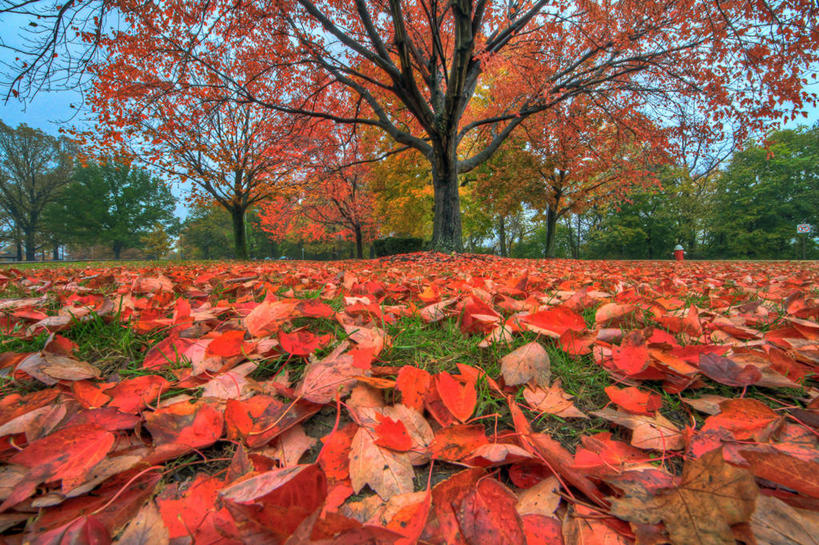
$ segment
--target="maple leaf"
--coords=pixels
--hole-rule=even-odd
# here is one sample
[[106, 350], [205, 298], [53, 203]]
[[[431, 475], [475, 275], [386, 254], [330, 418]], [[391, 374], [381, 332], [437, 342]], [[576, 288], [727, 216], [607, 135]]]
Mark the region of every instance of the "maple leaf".
[[431, 376], [427, 371], [411, 366], [405, 365], [400, 368], [396, 381], [396, 388], [401, 394], [401, 401], [405, 405], [419, 411], [423, 409], [425, 395], [431, 382]]
[[283, 349], [289, 353], [298, 356], [308, 356], [314, 352], [319, 348], [327, 344], [330, 340], [330, 335], [317, 336], [308, 331], [299, 331], [292, 333], [287, 333], [279, 330], [278, 339]]
[[534, 387], [528, 385], [524, 388], [523, 393], [524, 398], [531, 408], [538, 411], [563, 417], [588, 418], [585, 414], [576, 408], [571, 400], [572, 396], [568, 395], [560, 386], [560, 380], [556, 380], [551, 386], [546, 388]]
[[614, 386], [609, 386], [604, 389], [609, 398], [617, 405], [628, 412], [635, 414], [651, 415], [657, 411], [662, 405], [662, 398], [657, 394], [649, 392], [645, 392], [633, 387], [629, 387], [621, 389]]
[[489, 545], [525, 545], [525, 540], [521, 522], [515, 509], [516, 499], [513, 493], [495, 479], [487, 478], [479, 480], [476, 487], [469, 492], [462, 500], [457, 515], [461, 530], [467, 540], [473, 543], [485, 543]]
[[293, 534], [303, 520], [316, 511], [321, 505], [327, 495], [327, 481], [319, 466], [313, 464], [292, 466], [261, 473], [240, 481], [222, 489], [219, 494], [234, 517], [249, 524], [265, 534], [283, 540]]
[[374, 430], [378, 438], [375, 442], [378, 446], [401, 452], [405, 452], [411, 449], [413, 445], [413, 441], [408, 434], [406, 428], [401, 420], [395, 420], [377, 413], [379, 423]]
[[468, 380], [462, 381], [457, 380], [447, 372], [443, 371], [435, 375], [435, 382], [436, 390], [440, 398], [444, 405], [454, 417], [463, 422], [469, 419], [474, 411], [477, 400], [477, 392], [474, 383]]
[[376, 437], [368, 430], [362, 427], [357, 430], [351, 445], [349, 471], [353, 489], [357, 494], [366, 483], [385, 501], [393, 496], [413, 491], [413, 474], [412, 465], [407, 454], [396, 452], [376, 445]]
[[154, 502], [149, 500], [142, 508], [132, 520], [117, 541], [117, 545], [168, 545], [169, 541], [168, 531]]
[[707, 353], [702, 353], [699, 359], [699, 369], [707, 376], [715, 381], [729, 386], [744, 387], [758, 383], [762, 378], [762, 374], [759, 369], [750, 364], [743, 366], [738, 365], [731, 359], [713, 354]]
[[62, 488], [65, 493], [83, 482], [88, 471], [105, 456], [114, 444], [114, 435], [108, 431], [93, 425], [85, 425], [70, 426], [57, 431], [48, 436], [33, 442], [9, 459], [11, 463], [23, 465], [30, 468], [31, 477], [37, 479], [62, 480]]
[[663, 451], [670, 450], [681, 450], [684, 446], [684, 439], [678, 428], [671, 422], [661, 415], [648, 416], [625, 413], [608, 409], [602, 409], [591, 413], [595, 415], [633, 430], [631, 444], [639, 448]]
[[688, 461], [683, 468], [682, 480], [679, 486], [656, 494], [650, 493], [638, 484], [629, 489], [623, 498], [611, 498], [611, 510], [613, 514], [626, 520], [643, 524], [664, 523], [672, 543], [676, 545], [692, 544], [703, 545], [733, 545], [735, 541], [731, 527], [737, 524], [748, 523], [754, 511], [758, 492], [753, 476], [746, 470], [729, 465], [723, 459], [721, 450], [714, 450], [695, 460]]
[[302, 381], [297, 390], [297, 394], [309, 401], [321, 404], [328, 403], [334, 399], [338, 393], [345, 393], [349, 391], [357, 376], [361, 376], [361, 370], [355, 366], [353, 357], [348, 353], [343, 352], [349, 347], [348, 343], [343, 342], [324, 358], [320, 360], [312, 360], [305, 368]]
[[518, 319], [524, 327], [536, 333], [544, 334], [554, 338], [558, 338], [567, 331], [571, 330], [576, 331], [582, 331], [586, 329], [586, 324], [582, 317], [573, 311], [569, 309], [561, 307], [555, 307], [540, 311], [535, 313], [522, 316]]
[[551, 372], [549, 356], [544, 348], [538, 342], [530, 342], [501, 358], [501, 370], [505, 384], [512, 386], [529, 383], [531, 380], [535, 386], [548, 387]]

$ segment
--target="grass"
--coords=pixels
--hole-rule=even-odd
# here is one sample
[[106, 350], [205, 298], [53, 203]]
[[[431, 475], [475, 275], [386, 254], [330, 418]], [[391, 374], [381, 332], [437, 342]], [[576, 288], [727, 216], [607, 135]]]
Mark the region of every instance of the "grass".
[[127, 322], [121, 322], [118, 316], [112, 316], [109, 320], [93, 313], [88, 320], [74, 322], [71, 328], [62, 334], [76, 343], [78, 347], [75, 353], [76, 357], [99, 368], [104, 378], [116, 373], [125, 376], [141, 374], [141, 365], [147, 350], [161, 338], [161, 333], [146, 335], [136, 333]]

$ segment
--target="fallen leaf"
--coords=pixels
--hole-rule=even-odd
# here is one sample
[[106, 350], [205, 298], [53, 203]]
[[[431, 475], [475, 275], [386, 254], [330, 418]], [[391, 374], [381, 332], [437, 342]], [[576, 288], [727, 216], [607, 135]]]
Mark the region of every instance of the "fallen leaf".
[[720, 450], [714, 450], [695, 460], [688, 461], [683, 468], [682, 482], [678, 487], [654, 495], [637, 486], [627, 492], [623, 498], [611, 498], [611, 510], [614, 515], [629, 521], [644, 524], [655, 524], [663, 522], [674, 545], [700, 544], [705, 545], [734, 545], [735, 541], [731, 527], [736, 524], [749, 523], [755, 508], [758, 492], [753, 476], [746, 470], [729, 465], [724, 461]]
[[631, 414], [652, 415], [662, 406], [662, 398], [657, 394], [650, 392], [645, 392], [633, 387], [627, 387], [622, 389], [615, 386], [609, 386], [604, 389], [609, 398], [617, 405]]
[[501, 370], [505, 384], [512, 386], [530, 383], [544, 388], [548, 387], [551, 374], [549, 357], [545, 349], [538, 342], [530, 342], [501, 358]]
[[477, 392], [475, 386], [472, 382], [462, 382], [457, 380], [447, 372], [443, 371], [435, 375], [435, 383], [436, 389], [443, 403], [453, 416], [462, 422], [468, 421], [474, 411], [477, 400]]
[[168, 531], [163, 522], [155, 503], [151, 500], [145, 504], [135, 517], [131, 521], [125, 530], [115, 543], [118, 545], [168, 545], [169, 542]]
[[522, 523], [515, 509], [516, 500], [514, 494], [496, 480], [491, 478], [485, 478], [478, 481], [477, 486], [464, 497], [457, 512], [457, 517], [462, 533], [468, 542], [490, 545], [525, 545]]
[[406, 453], [399, 453], [376, 445], [376, 437], [368, 430], [362, 427], [357, 430], [351, 445], [349, 471], [353, 490], [357, 493], [367, 484], [385, 501], [395, 495], [413, 492], [413, 478], [414, 474], [410, 460]]

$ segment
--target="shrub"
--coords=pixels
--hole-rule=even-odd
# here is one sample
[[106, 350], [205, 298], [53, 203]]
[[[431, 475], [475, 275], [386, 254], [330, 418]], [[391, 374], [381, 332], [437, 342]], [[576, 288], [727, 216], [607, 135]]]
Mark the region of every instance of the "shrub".
[[423, 250], [424, 242], [422, 238], [408, 237], [387, 237], [374, 240], [373, 244], [376, 257], [380, 257], [398, 254], [415, 252]]

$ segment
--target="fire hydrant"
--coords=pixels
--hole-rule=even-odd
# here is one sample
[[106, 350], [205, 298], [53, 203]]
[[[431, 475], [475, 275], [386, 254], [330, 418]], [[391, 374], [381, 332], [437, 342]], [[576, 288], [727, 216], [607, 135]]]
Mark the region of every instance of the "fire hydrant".
[[673, 254], [676, 261], [684, 261], [684, 257], [685, 253], [684, 249], [681, 244], [677, 244], [674, 248]]

